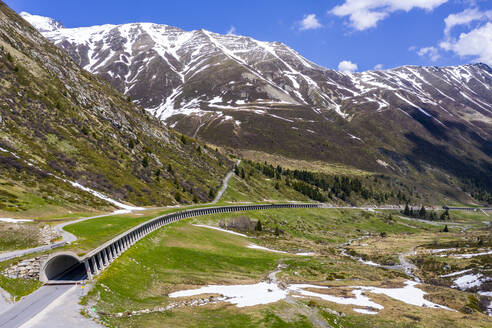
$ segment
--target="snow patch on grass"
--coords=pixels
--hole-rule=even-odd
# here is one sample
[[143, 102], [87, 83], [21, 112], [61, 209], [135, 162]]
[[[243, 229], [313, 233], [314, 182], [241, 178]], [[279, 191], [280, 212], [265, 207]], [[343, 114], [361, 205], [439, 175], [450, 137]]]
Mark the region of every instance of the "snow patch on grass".
[[239, 307], [245, 307], [273, 303], [282, 300], [288, 295], [288, 291], [280, 289], [276, 283], [259, 282], [261, 283], [246, 285], [233, 285], [229, 286], [211, 285], [197, 289], [180, 291], [169, 294], [169, 298], [187, 297], [205, 294], [218, 294], [227, 297], [226, 301]]
[[459, 259], [468, 259], [473, 257], [480, 256], [488, 255], [492, 254], [492, 250], [490, 250], [490, 251], [478, 253], [468, 254], [457, 254], [452, 256]]
[[201, 288], [174, 292], [169, 294], [169, 298], [188, 297], [206, 294], [217, 294], [225, 297], [225, 301], [236, 305], [239, 307], [245, 307], [273, 303], [285, 299], [290, 293], [294, 297], [313, 297], [339, 304], [363, 307], [368, 309], [355, 308], [354, 311], [366, 314], [378, 314], [374, 310], [381, 310], [385, 307], [374, 302], [365, 293], [383, 294], [389, 297], [408, 304], [421, 307], [439, 308], [453, 311], [449, 308], [429, 301], [423, 297], [427, 294], [415, 286], [419, 283], [412, 281], [406, 281], [404, 287], [400, 288], [383, 288], [367, 286], [353, 286], [347, 288], [353, 288], [352, 293], [355, 297], [341, 297], [317, 292], [311, 290], [326, 290], [333, 289], [332, 287], [312, 285], [308, 284], [296, 284], [290, 285], [285, 288], [281, 288], [274, 282], [261, 282], [256, 284], [223, 286], [225, 285], [212, 285]]
[[356, 308], [352, 310], [359, 313], [366, 314], [375, 315], [379, 313], [377, 312], [364, 309], [360, 309]]
[[71, 184], [74, 187], [80, 189], [89, 193], [98, 198], [106, 201], [112, 204], [121, 209], [129, 211], [145, 210], [145, 208], [131, 206], [122, 203], [110, 198], [107, 196], [99, 192], [87, 187], [83, 186], [80, 184], [76, 182], [70, 181], [65, 179], [61, 179], [64, 181]]
[[21, 219], [5, 218], [0, 218], [0, 222], [13, 223], [30, 222], [34, 221], [33, 220], [29, 219]]
[[313, 252], [299, 252], [301, 253], [297, 253], [294, 255], [303, 256], [313, 256], [317, 254]]
[[444, 278], [456, 276], [466, 273], [470, 271], [472, 271], [472, 269], [466, 269], [468, 270], [464, 270], [448, 274], [444, 275], [439, 276], [443, 278]]
[[229, 230], [224, 229], [217, 227], [207, 225], [199, 224], [194, 224], [194, 226], [206, 228], [220, 231], [225, 232], [227, 233], [236, 235], [247, 238], [252, 238], [244, 234], [239, 233]]
[[407, 304], [423, 307], [430, 307], [451, 310], [450, 308], [434, 303], [429, 301], [424, 298], [425, 292], [417, 288], [416, 286], [418, 283], [414, 281], [406, 281], [404, 287], [400, 288], [389, 288], [367, 287], [355, 287], [372, 293], [379, 294], [383, 294], [394, 299], [401, 301]]
[[276, 250], [271, 249], [254, 244], [251, 244], [247, 246], [248, 248], [253, 249], [263, 250], [266, 251], [278, 253], [282, 253], [287, 254], [287, 252]]
[[377, 267], [380, 267], [381, 265], [372, 261], [366, 261], [361, 258], [359, 258], [359, 261], [363, 263], [364, 264]]
[[435, 249], [431, 250], [431, 253], [440, 253], [449, 251], [453, 251], [457, 249], [455, 248], [448, 248], [446, 249]]
[[299, 294], [303, 296], [320, 298], [327, 301], [339, 304], [348, 305], [352, 305], [364, 307], [371, 307], [380, 310], [384, 308], [383, 306], [370, 300], [371, 299], [363, 294], [363, 290], [355, 290], [351, 293], [356, 297], [352, 298], [348, 298], [335, 296], [306, 290], [307, 289], [331, 289], [330, 287], [305, 284], [296, 284], [288, 287], [291, 291]]
[[478, 287], [482, 285], [484, 283], [490, 280], [492, 280], [491, 278], [485, 277], [481, 274], [469, 274], [458, 278], [454, 280], [453, 286], [462, 290], [466, 290], [474, 287]]

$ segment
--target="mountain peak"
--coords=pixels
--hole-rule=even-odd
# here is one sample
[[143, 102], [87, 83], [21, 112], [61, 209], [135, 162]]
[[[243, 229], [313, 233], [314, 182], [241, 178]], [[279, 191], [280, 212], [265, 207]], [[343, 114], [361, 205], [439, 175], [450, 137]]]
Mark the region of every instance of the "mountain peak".
[[20, 16], [32, 25], [40, 32], [42, 33], [55, 31], [64, 27], [61, 23], [52, 18], [37, 15], [33, 15], [27, 12], [22, 12], [21, 11]]

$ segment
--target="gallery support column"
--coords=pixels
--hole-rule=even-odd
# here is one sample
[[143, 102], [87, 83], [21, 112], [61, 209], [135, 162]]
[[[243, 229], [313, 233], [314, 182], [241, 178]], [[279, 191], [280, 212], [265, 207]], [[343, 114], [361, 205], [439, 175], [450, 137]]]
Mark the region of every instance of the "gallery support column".
[[89, 280], [93, 279], [92, 278], [92, 272], [90, 266], [88, 262], [88, 260], [84, 261], [84, 264], [86, 271], [88, 279]]

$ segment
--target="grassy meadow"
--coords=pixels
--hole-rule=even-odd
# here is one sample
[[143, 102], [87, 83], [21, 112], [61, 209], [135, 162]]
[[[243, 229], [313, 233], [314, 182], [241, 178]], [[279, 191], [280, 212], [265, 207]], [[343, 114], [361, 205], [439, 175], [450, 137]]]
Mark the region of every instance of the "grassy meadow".
[[[402, 251], [429, 240], [424, 234], [439, 233], [439, 227], [422, 224], [412, 227], [387, 220], [386, 214], [354, 210], [324, 209], [290, 209], [290, 210], [256, 211], [223, 214], [198, 217], [167, 226], [152, 233], [126, 252], [99, 277], [90, 293], [82, 302], [88, 307], [95, 308], [100, 320], [111, 327], [318, 327], [324, 324], [335, 327], [449, 327], [458, 321], [468, 327], [485, 327], [492, 323], [490, 318], [478, 311], [466, 316], [460, 311], [469, 301], [469, 294], [442, 287], [427, 285], [422, 286], [429, 294], [426, 298], [457, 310], [457, 312], [411, 306], [383, 295], [369, 294], [371, 299], [385, 307], [378, 315], [370, 316], [354, 312], [351, 306], [334, 303], [315, 298], [289, 298], [275, 303], [242, 308], [223, 302], [199, 306], [189, 306], [167, 296], [170, 292], [210, 285], [252, 284], [265, 279], [280, 264], [284, 265], [276, 277], [284, 284], [297, 283], [310, 283], [333, 287], [327, 292], [334, 295], [346, 295], [350, 286], [401, 286], [406, 277], [401, 271], [369, 266], [341, 255], [338, 246], [347, 240], [365, 236], [380, 238], [380, 232], [386, 232], [388, 243]], [[230, 222], [240, 217], [248, 217], [253, 223], [261, 219], [263, 230], [246, 232], [248, 238], [193, 225], [197, 223], [217, 226], [221, 222]], [[289, 253], [279, 253], [247, 248], [252, 243]], [[293, 253], [312, 251], [317, 255], [308, 257]], [[170, 310], [159, 309], [177, 302], [177, 306]], [[405, 238], [415, 241], [400, 245]], [[276, 228], [281, 231], [277, 236]]]

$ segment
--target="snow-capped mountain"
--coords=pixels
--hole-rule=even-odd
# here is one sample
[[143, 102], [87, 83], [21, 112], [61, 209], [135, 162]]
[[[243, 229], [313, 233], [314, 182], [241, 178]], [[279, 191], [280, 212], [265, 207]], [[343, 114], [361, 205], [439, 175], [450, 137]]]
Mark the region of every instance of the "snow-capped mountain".
[[[216, 34], [205, 30], [185, 31], [171, 26], [146, 23], [98, 26], [67, 29], [53, 19], [22, 13], [23, 17], [30, 22], [50, 40], [70, 53], [82, 67], [109, 80], [123, 92], [159, 117], [165, 120], [176, 114], [205, 114], [209, 109], [219, 113], [221, 109], [250, 110], [259, 107], [266, 110], [272, 106], [311, 106], [315, 111], [324, 112], [332, 111], [347, 119], [358, 113], [353, 110], [354, 105], [365, 104], [377, 111], [381, 111], [411, 106], [431, 116], [433, 110], [446, 113], [443, 103], [451, 102], [461, 104], [464, 111], [468, 104], [483, 115], [492, 111], [492, 76], [489, 68], [484, 65], [440, 68], [430, 67], [403, 67], [391, 70], [348, 74], [326, 69], [312, 63], [284, 44], [276, 42], [261, 42], [248, 37]], [[482, 120], [479, 114], [474, 119]], [[435, 108], [425, 111], [429, 106]]]
[[[104, 78], [134, 101], [176, 129], [221, 145], [275, 152], [290, 156], [335, 161], [373, 170], [396, 170], [411, 162], [418, 153], [420, 159], [411, 166], [416, 168], [421, 160], [427, 163], [437, 150], [432, 147], [444, 146], [449, 159], [465, 157], [464, 162], [487, 163], [487, 174], [491, 173], [492, 105], [492, 69], [484, 64], [478, 64], [448, 67], [428, 67], [406, 66], [388, 70], [353, 73], [343, 73], [321, 67], [304, 58], [294, 50], [279, 42], [263, 42], [244, 36], [216, 34], [205, 30], [185, 31], [175, 27], [148, 23], [140, 23], [72, 28], [63, 28], [51, 19], [22, 13], [25, 18], [57, 46], [67, 51], [83, 68]], [[463, 170], [453, 168], [451, 174], [459, 174]], [[432, 165], [444, 166], [433, 161]]]
[[46, 17], [37, 15], [32, 15], [26, 12], [21, 12], [19, 15], [22, 17], [35, 27], [38, 31], [42, 33], [54, 31], [63, 28], [63, 25], [59, 22], [51, 18]]

